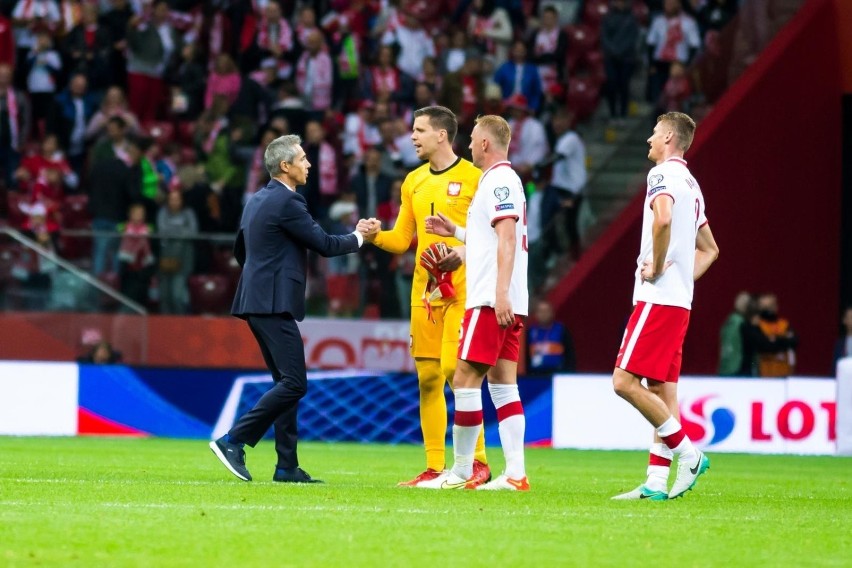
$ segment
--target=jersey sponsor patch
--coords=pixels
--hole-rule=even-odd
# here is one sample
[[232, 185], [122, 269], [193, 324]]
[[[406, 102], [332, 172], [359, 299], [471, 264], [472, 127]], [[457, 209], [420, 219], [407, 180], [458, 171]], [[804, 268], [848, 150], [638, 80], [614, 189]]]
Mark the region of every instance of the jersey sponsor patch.
[[447, 194], [450, 196], [459, 196], [461, 192], [462, 186], [461, 182], [450, 182], [448, 185]]
[[662, 174], [656, 174], [648, 177], [648, 186], [651, 187], [657, 186], [663, 181], [664, 177]]
[[648, 191], [648, 197], [650, 197], [659, 192], [666, 189], [666, 186], [657, 186], [659, 187], [655, 187]]
[[512, 203], [503, 203], [495, 206], [495, 211], [500, 211], [514, 209], [514, 204]]
[[497, 198], [499, 202], [503, 202], [509, 197], [510, 191], [508, 187], [502, 186], [504, 187], [499, 187], [495, 188], [494, 193], [495, 197]]

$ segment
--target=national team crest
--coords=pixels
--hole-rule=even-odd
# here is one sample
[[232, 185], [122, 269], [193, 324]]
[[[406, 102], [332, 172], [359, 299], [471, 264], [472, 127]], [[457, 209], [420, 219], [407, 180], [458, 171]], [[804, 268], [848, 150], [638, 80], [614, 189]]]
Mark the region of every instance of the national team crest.
[[447, 194], [450, 196], [459, 196], [461, 191], [462, 185], [460, 182], [450, 182], [448, 185]]

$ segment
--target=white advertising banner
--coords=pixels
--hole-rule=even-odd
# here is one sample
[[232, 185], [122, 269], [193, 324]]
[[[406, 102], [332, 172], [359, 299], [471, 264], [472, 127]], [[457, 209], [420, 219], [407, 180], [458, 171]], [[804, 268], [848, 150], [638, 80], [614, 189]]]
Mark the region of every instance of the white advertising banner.
[[[710, 451], [761, 453], [835, 454], [835, 433], [836, 383], [835, 379], [807, 379], [803, 378], [773, 379], [698, 377], [682, 377], [678, 387], [682, 422], [687, 434], [701, 447]], [[611, 377], [602, 375], [562, 375], [554, 377], [553, 394], [553, 446], [559, 448], [604, 449], [647, 449], [651, 441], [653, 429], [637, 411], [613, 393]]]
[[0, 435], [76, 435], [78, 416], [78, 365], [74, 363], [20, 362], [0, 361]]
[[310, 318], [306, 318], [299, 326], [305, 345], [305, 355], [309, 368], [351, 368], [396, 371], [414, 371], [413, 360], [409, 353], [410, 339], [410, 326], [408, 321], [344, 321]]
[[837, 450], [839, 455], [852, 455], [852, 357], [839, 360], [837, 367]]

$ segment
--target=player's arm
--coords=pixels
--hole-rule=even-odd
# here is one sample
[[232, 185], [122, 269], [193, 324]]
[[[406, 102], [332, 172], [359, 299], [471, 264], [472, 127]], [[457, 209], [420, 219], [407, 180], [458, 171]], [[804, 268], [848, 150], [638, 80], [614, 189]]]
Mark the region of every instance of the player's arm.
[[718, 257], [719, 253], [719, 249], [708, 223], [704, 223], [699, 229], [696, 238], [696, 246], [693, 279], [697, 280], [704, 274]]
[[673, 198], [667, 194], [661, 194], [652, 201], [652, 207], [654, 214], [654, 220], [652, 226], [653, 252], [653, 262], [652, 266], [653, 272], [647, 280], [652, 281], [662, 275], [665, 269], [665, 262], [671, 236], [671, 230]]
[[431, 215], [426, 217], [424, 225], [426, 233], [447, 237], [453, 237], [462, 242], [466, 242], [466, 227], [458, 226], [450, 219], [438, 211], [437, 215]]
[[399, 213], [393, 229], [380, 232], [374, 236], [373, 244], [381, 249], [394, 254], [401, 254], [407, 251], [409, 248], [416, 230], [416, 224], [410, 200], [403, 197]]
[[494, 228], [498, 238], [497, 255], [497, 280], [495, 304], [494, 308], [498, 323], [502, 327], [507, 327], [514, 322], [514, 315], [509, 297], [509, 290], [514, 264], [516, 244], [516, 217], [506, 217], [496, 221]]

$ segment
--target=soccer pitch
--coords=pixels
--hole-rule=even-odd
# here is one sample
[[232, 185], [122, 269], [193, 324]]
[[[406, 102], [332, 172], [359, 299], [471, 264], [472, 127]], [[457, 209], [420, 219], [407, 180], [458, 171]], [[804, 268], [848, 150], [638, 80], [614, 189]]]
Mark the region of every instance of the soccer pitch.
[[[685, 498], [667, 502], [612, 502], [608, 497], [636, 486], [644, 476], [646, 456], [638, 452], [589, 452], [528, 449], [527, 456], [531, 493], [420, 490], [394, 487], [396, 482], [411, 476], [423, 465], [419, 447], [346, 444], [301, 444], [299, 453], [305, 469], [328, 484], [307, 486], [272, 483], [274, 452], [270, 442], [248, 451], [247, 463], [256, 481], [244, 484], [229, 474], [201, 440], [58, 438], [0, 438], [0, 566], [388, 566], [852, 566], [852, 460], [841, 458], [711, 454], [712, 468]], [[503, 465], [499, 448], [490, 448], [492, 466]]]

